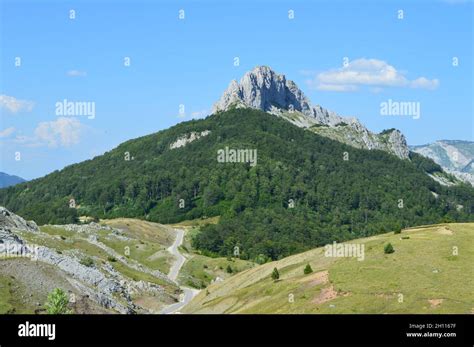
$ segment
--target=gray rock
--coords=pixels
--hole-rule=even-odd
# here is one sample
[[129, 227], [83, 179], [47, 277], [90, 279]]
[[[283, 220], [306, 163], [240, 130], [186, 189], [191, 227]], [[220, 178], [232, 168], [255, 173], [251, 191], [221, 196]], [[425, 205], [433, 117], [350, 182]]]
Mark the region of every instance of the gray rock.
[[[321, 132], [312, 129], [319, 134], [345, 143], [358, 148], [370, 149], [381, 149], [407, 160], [409, 153], [405, 138], [398, 130], [392, 132], [386, 140], [382, 134], [375, 134], [366, 129], [355, 117], [343, 117], [318, 105], [313, 106], [309, 100], [293, 81], [287, 80], [285, 76], [276, 73], [270, 68], [266, 66], [258, 66], [251, 71], [246, 73], [239, 82], [233, 79], [227, 89], [213, 107], [213, 113], [224, 111], [234, 108], [249, 108], [258, 109], [279, 116], [300, 127], [307, 128], [317, 125], [321, 125], [330, 128]], [[346, 125], [341, 128], [341, 124]]]
[[31, 221], [27, 221], [13, 213], [0, 205], [0, 227], [7, 229], [15, 229], [22, 230], [30, 232], [39, 232], [39, 229], [35, 222]]
[[[77, 258], [68, 256], [63, 254], [58, 254], [55, 250], [42, 246], [31, 247], [24, 242], [19, 235], [15, 234], [15, 231], [40, 232], [36, 224], [32, 222], [27, 222], [22, 218], [0, 206], [0, 244], [19, 245], [24, 250], [23, 254], [34, 256], [34, 261], [39, 261], [53, 265], [59, 268], [67, 274], [69, 280], [98, 303], [107, 308], [112, 308], [122, 313], [132, 313], [136, 307], [132, 302], [126, 286], [113, 278], [106, 277], [101, 271], [95, 268], [82, 265]], [[125, 306], [115, 298], [121, 297], [126, 304]], [[92, 225], [92, 228], [98, 228], [98, 225]]]

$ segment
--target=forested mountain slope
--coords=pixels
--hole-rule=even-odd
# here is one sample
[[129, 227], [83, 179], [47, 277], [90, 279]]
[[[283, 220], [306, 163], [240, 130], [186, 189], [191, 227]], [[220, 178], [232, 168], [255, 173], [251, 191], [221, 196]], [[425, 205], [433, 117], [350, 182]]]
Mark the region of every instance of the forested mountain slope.
[[[282, 119], [258, 110], [240, 108], [214, 114], [205, 119], [181, 123], [169, 129], [128, 141], [101, 156], [54, 172], [45, 177], [0, 190], [0, 204], [19, 214], [40, 224], [54, 224], [75, 222], [80, 214], [102, 218], [135, 217], [163, 223], [218, 215], [222, 216], [218, 225], [205, 227], [195, 240], [195, 247], [210, 253], [225, 255], [233, 251], [236, 244], [241, 250], [241, 257], [252, 259], [260, 255], [274, 259], [331, 242], [365, 236], [402, 227], [450, 221], [474, 220], [474, 188], [466, 186], [443, 187], [425, 174], [442, 170], [430, 160], [413, 153], [410, 160], [402, 160], [383, 151], [358, 149], [299, 128]], [[249, 163], [218, 163], [218, 151], [227, 148], [257, 150], [257, 161], [255, 167]]]

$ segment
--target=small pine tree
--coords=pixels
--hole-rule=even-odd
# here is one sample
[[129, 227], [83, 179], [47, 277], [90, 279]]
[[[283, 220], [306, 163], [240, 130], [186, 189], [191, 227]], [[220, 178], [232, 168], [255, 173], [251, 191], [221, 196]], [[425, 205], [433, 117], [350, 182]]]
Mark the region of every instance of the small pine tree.
[[67, 294], [63, 290], [59, 288], [55, 288], [48, 296], [45, 306], [48, 314], [68, 314], [72, 312], [67, 307], [69, 300]]
[[271, 278], [275, 281], [279, 279], [279, 275], [280, 276], [278, 271], [277, 268], [274, 268], [272, 274], [271, 273]]
[[229, 273], [233, 273], [233, 270], [229, 264], [226, 269], [226, 272]]
[[384, 249], [384, 253], [386, 254], [390, 254], [395, 252], [395, 251], [391, 243], [389, 243], [385, 245]]
[[304, 274], [309, 274], [313, 272], [313, 271], [309, 263], [308, 263], [304, 269]]

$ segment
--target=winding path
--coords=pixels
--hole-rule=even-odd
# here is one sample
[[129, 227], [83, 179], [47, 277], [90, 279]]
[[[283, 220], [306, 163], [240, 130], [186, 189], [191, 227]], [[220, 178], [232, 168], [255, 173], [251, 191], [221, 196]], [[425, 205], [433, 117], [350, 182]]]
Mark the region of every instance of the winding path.
[[176, 259], [170, 269], [168, 276], [172, 281], [176, 282], [179, 272], [184, 263], [186, 259], [179, 251], [178, 248], [182, 245], [184, 238], [184, 230], [180, 229], [175, 229], [177, 233], [176, 238], [173, 244], [167, 249]]
[[[184, 229], [175, 229], [177, 233], [176, 238], [173, 244], [167, 249], [176, 259], [172, 265], [170, 269], [168, 276], [172, 281], [176, 282], [180, 270], [184, 264], [187, 259], [180, 253], [178, 248], [182, 245], [184, 238]], [[199, 293], [199, 290], [187, 287], [182, 286], [180, 287], [183, 292], [180, 296], [180, 300], [176, 303], [168, 306], [164, 308], [161, 312], [163, 314], [179, 313], [179, 310], [191, 301], [193, 297]]]

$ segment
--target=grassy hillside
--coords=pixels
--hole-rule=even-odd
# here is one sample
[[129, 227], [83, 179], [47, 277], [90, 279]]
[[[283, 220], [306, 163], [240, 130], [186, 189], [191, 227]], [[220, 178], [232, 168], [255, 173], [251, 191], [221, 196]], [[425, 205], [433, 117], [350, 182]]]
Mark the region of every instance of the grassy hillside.
[[[352, 258], [325, 257], [324, 248], [318, 248], [244, 271], [220, 283], [213, 284], [199, 294], [183, 311], [187, 313], [474, 313], [474, 248], [474, 223], [449, 223], [404, 230], [399, 234], [389, 233], [352, 241], [365, 246], [365, 257], [363, 261]], [[276, 282], [269, 277], [275, 266], [280, 274], [280, 279]], [[389, 254], [384, 254], [384, 246], [390, 242], [396, 252]], [[304, 275], [303, 270], [308, 263], [314, 272]], [[458, 255], [452, 253], [457, 249]]]

